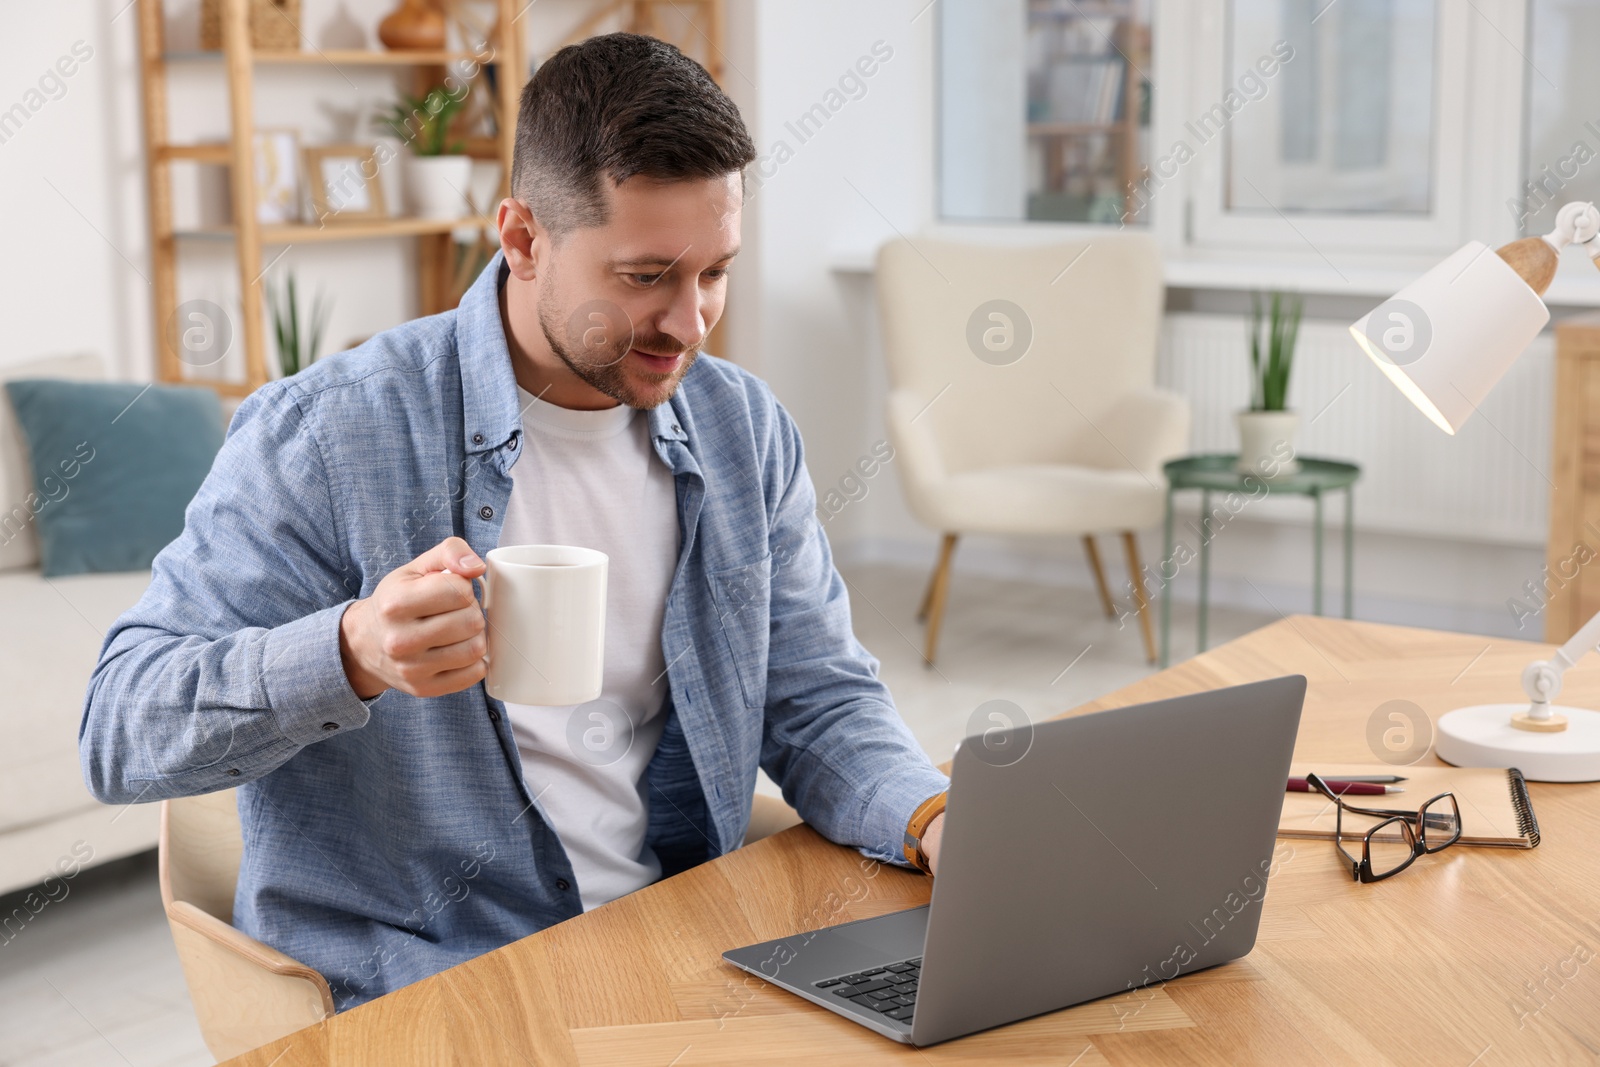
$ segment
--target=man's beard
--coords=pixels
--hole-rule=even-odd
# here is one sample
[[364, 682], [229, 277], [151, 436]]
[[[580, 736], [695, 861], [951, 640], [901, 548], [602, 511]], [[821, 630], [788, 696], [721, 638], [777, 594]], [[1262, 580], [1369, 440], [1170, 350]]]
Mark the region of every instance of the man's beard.
[[[598, 343], [586, 343], [594, 332], [574, 323], [577, 313], [565, 324], [556, 319], [555, 299], [541, 299], [538, 309], [539, 325], [550, 348], [575, 375], [592, 387], [629, 407], [651, 409], [670, 399], [698, 356], [699, 346], [688, 346], [667, 334], [656, 331], [644, 335], [633, 330], [620, 309], [606, 301], [592, 301], [581, 306], [579, 310], [605, 304], [606, 310], [592, 313], [601, 317], [609, 328], [601, 332]], [[680, 366], [668, 375], [639, 370], [637, 376], [657, 387], [648, 393], [641, 392], [630, 379], [625, 363], [630, 349], [637, 349], [649, 355], [682, 355]], [[603, 334], [614, 330], [619, 336], [610, 339]], [[576, 336], [569, 336], [580, 329], [584, 330]]]

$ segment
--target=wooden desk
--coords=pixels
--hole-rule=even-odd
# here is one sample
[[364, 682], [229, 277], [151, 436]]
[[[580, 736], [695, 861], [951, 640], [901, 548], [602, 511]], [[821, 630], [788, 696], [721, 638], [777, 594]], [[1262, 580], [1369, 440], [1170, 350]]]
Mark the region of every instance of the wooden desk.
[[[1280, 868], [1265, 899], [1260, 941], [1249, 957], [1142, 993], [1124, 994], [919, 1051], [901, 1046], [722, 964], [721, 950], [927, 902], [930, 884], [922, 875], [879, 866], [798, 826], [230, 1061], [259, 1067], [310, 1064], [546, 1064], [617, 1065], [903, 1063], [1154, 1064], [1440, 1064], [1454, 1067], [1592, 1062], [1600, 1055], [1600, 784], [1531, 786], [1544, 844], [1529, 852], [1456, 847], [1424, 859], [1391, 881], [1365, 886], [1351, 882], [1327, 841], [1279, 840]], [[1304, 673], [1310, 684], [1296, 756], [1303, 759], [1369, 760], [1366, 723], [1378, 705], [1395, 698], [1412, 700], [1433, 717], [1464, 704], [1518, 699], [1520, 671], [1541, 645], [1296, 615], [1074, 710], [1073, 714], [1290, 673]], [[1586, 663], [1567, 674], [1564, 696], [1583, 706], [1600, 706], [1600, 668]]]

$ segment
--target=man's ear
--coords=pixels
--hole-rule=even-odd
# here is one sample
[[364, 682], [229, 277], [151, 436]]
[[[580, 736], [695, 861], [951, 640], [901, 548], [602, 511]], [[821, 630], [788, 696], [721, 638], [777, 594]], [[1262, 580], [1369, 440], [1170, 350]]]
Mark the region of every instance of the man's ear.
[[547, 254], [550, 240], [547, 232], [534, 217], [525, 203], [509, 197], [500, 201], [496, 222], [505, 259], [511, 274], [522, 281], [533, 281]]

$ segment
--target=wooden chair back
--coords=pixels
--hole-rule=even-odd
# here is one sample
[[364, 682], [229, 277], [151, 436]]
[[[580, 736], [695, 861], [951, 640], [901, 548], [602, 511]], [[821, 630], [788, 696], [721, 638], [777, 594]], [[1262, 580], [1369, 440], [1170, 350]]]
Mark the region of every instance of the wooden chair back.
[[242, 837], [235, 790], [162, 801], [158, 859], [161, 894], [203, 1038], [217, 1060], [228, 1059], [316, 1023], [335, 1013], [330, 988], [322, 974], [231, 926], [234, 896], [242, 854]]

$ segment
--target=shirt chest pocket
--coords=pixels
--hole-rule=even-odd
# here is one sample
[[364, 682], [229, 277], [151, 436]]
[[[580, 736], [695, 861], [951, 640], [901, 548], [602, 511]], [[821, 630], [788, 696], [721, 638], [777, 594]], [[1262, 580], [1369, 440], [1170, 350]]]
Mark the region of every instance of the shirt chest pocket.
[[707, 579], [718, 619], [747, 708], [765, 707], [770, 626], [771, 554], [753, 563], [709, 573]]

